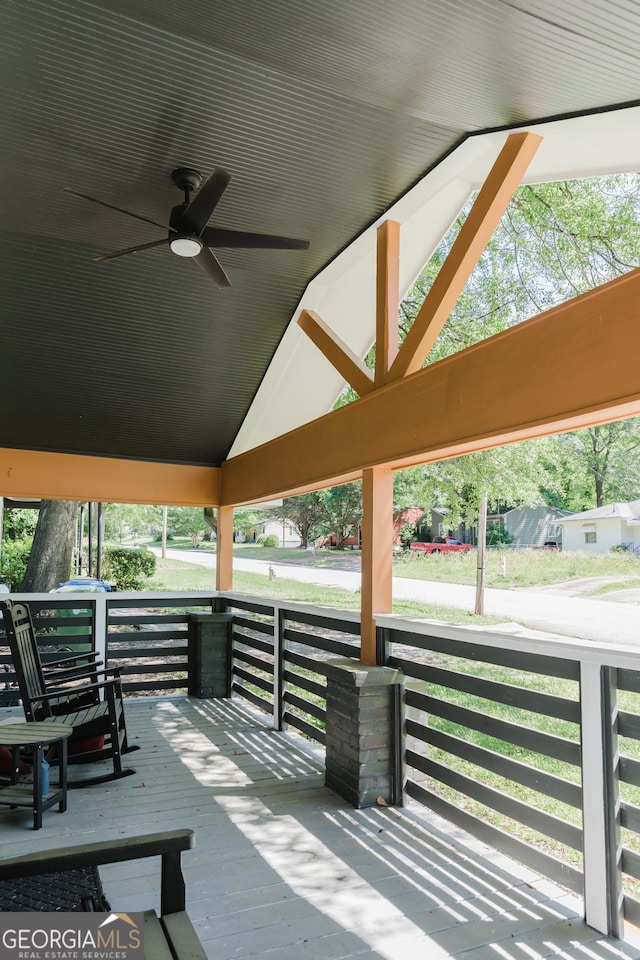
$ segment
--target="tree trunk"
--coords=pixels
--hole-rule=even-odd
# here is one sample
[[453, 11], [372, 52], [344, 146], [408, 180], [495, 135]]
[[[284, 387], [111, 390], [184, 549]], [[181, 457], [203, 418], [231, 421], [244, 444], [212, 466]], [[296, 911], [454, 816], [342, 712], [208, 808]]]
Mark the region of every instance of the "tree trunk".
[[301, 542], [299, 547], [302, 549], [306, 549], [308, 545], [309, 536], [311, 525], [310, 523], [300, 523], [297, 529], [300, 535]]
[[42, 500], [36, 529], [24, 579], [20, 588], [20, 592], [47, 592], [70, 578], [78, 508], [76, 501], [52, 501]]
[[478, 523], [477, 566], [475, 612], [476, 615], [483, 615], [484, 611], [484, 581], [485, 571], [486, 549], [487, 511], [487, 494], [483, 493]]
[[163, 510], [162, 519], [162, 548], [161, 555], [163, 559], [166, 558], [167, 530], [167, 521], [168, 509], [165, 505], [162, 509]]

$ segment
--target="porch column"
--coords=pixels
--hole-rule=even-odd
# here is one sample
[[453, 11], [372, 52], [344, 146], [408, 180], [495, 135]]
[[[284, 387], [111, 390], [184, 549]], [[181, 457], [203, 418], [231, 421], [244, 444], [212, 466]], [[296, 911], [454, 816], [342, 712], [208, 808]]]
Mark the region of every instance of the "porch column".
[[372, 806], [382, 802], [391, 805], [402, 805], [402, 694], [404, 678], [401, 671], [386, 667], [364, 665], [350, 659], [327, 660], [325, 784], [357, 808]]
[[620, 836], [619, 758], [617, 736], [617, 715], [616, 669], [589, 662], [581, 662], [581, 725], [583, 816], [584, 896], [586, 922], [600, 932], [618, 938], [623, 936], [622, 874], [621, 865], [622, 850]]
[[229, 591], [233, 589], [233, 506], [219, 506], [218, 511], [216, 553], [216, 590], [221, 591]]
[[364, 664], [376, 665], [376, 634], [374, 613], [392, 613], [392, 562], [393, 540], [393, 473], [389, 467], [366, 468], [363, 473], [362, 569], [361, 576], [361, 659]]

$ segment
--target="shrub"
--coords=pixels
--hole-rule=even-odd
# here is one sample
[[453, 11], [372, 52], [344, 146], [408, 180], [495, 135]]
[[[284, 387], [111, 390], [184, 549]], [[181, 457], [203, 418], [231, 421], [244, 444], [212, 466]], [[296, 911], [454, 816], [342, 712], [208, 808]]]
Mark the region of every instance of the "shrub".
[[509, 544], [513, 542], [513, 538], [510, 534], [501, 524], [489, 523], [487, 527], [486, 540], [487, 545]]
[[2, 553], [0, 557], [0, 582], [6, 583], [12, 592], [18, 590], [24, 578], [32, 544], [32, 538], [28, 537], [23, 539], [2, 541]]
[[145, 581], [154, 575], [156, 567], [156, 559], [154, 554], [145, 549], [134, 549], [122, 547], [110, 547], [105, 550], [104, 559], [104, 578], [114, 586], [116, 590], [138, 590], [142, 588]]
[[258, 537], [256, 543], [258, 546], [271, 547], [271, 548], [279, 546], [279, 540], [277, 536], [273, 534], [267, 535], [262, 535]]
[[414, 525], [407, 521], [405, 521], [400, 525], [399, 534], [399, 538], [400, 542], [405, 549], [409, 549], [410, 543], [416, 540], [416, 530]]

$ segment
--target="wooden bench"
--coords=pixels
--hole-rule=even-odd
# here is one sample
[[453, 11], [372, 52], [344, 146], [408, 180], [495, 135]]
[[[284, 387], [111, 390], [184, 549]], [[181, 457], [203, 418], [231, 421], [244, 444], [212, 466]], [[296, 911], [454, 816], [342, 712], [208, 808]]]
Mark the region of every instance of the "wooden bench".
[[153, 909], [144, 912], [144, 953], [146, 960], [206, 960], [206, 954], [185, 911], [186, 892], [181, 863], [181, 852], [194, 846], [193, 830], [184, 829], [76, 846], [71, 848], [47, 850], [23, 856], [0, 860], [0, 880], [5, 881], [67, 870], [77, 869], [161, 855], [161, 900], [159, 917]]

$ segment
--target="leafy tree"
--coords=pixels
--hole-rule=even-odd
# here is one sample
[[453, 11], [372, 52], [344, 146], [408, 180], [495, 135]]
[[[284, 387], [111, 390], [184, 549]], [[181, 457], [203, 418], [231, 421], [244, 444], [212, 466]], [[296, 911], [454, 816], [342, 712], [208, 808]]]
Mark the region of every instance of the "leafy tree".
[[37, 524], [38, 514], [38, 509], [9, 508], [5, 508], [3, 518], [3, 539], [13, 541], [33, 538]]
[[253, 508], [239, 508], [234, 510], [233, 518], [234, 530], [241, 532], [247, 535], [257, 526], [267, 520], [271, 514], [270, 511], [261, 510], [257, 510]]
[[300, 548], [306, 549], [313, 532], [315, 532], [321, 524], [328, 521], [327, 506], [327, 491], [314, 492], [284, 499], [282, 506], [272, 508], [270, 514], [273, 518], [288, 521], [297, 531], [301, 540]]
[[108, 539], [116, 540], [120, 543], [132, 537], [136, 539], [151, 528], [161, 525], [162, 515], [162, 508], [157, 506], [133, 504], [110, 503], [105, 505], [105, 534]]
[[202, 509], [186, 507], [171, 507], [168, 511], [168, 525], [172, 532], [179, 536], [186, 536], [190, 537], [194, 548], [198, 547], [200, 539], [203, 535], [207, 526]]
[[427, 475], [423, 466], [419, 466], [393, 472], [393, 492], [394, 512], [398, 513], [409, 507], [425, 507], [430, 493]]
[[601, 506], [608, 502], [633, 500], [638, 498], [638, 477], [640, 473], [640, 419], [633, 419], [618, 421], [558, 436], [554, 450], [556, 468], [567, 492], [566, 499], [561, 505], [578, 511]]
[[362, 518], [362, 492], [361, 481], [345, 484], [329, 489], [326, 499], [327, 523], [331, 531], [336, 536], [336, 549], [343, 550], [345, 546], [344, 540], [350, 535], [353, 530], [358, 528]]

